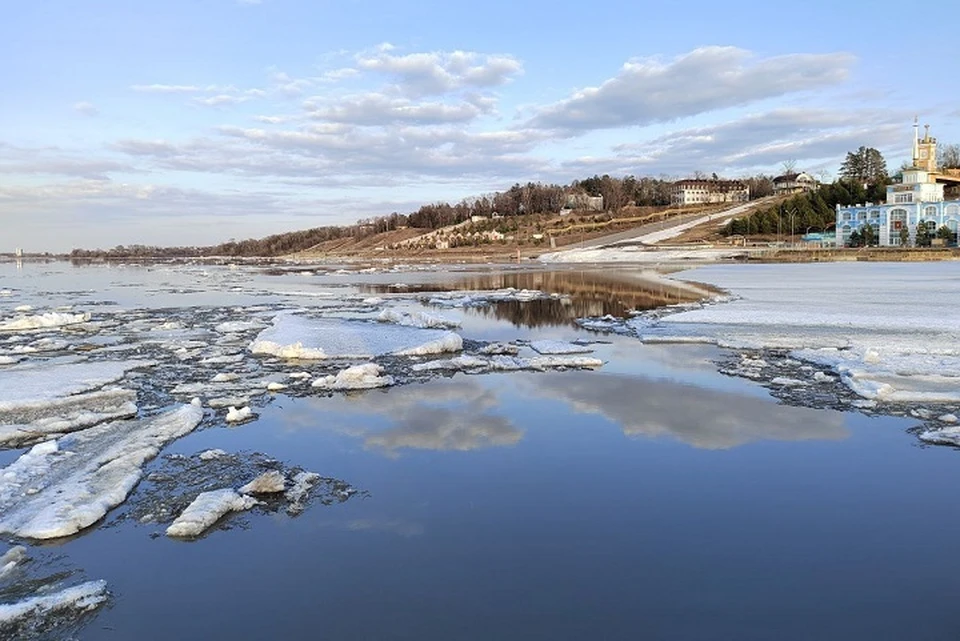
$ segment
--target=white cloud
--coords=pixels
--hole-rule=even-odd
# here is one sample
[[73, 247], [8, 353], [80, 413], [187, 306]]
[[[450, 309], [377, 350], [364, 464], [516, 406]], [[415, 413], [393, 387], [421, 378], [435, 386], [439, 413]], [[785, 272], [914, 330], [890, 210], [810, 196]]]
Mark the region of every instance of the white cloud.
[[460, 89], [473, 87], [488, 88], [504, 84], [522, 72], [523, 68], [519, 60], [510, 55], [493, 55], [462, 51], [444, 52], [414, 53], [403, 55], [393, 55], [394, 46], [387, 44], [378, 46], [374, 51], [357, 55], [356, 62], [359, 69], [387, 74], [396, 79], [398, 88], [405, 94], [413, 97], [448, 93]]
[[816, 54], [794, 54], [758, 59], [748, 51], [734, 47], [701, 47], [666, 63], [654, 57], [627, 62], [616, 76], [597, 86], [579, 90], [568, 98], [542, 108], [526, 125], [533, 127], [553, 130], [564, 136], [592, 130], [644, 125], [669, 121], [795, 93], [839, 84], [848, 77], [854, 58], [848, 53]]
[[438, 101], [428, 102], [414, 102], [406, 98], [398, 97], [391, 97], [378, 93], [369, 93], [360, 95], [348, 96], [326, 104], [319, 104], [313, 99], [305, 104], [312, 119], [372, 126], [380, 126], [397, 123], [412, 123], [431, 124], [457, 122], [467, 122], [492, 111], [495, 105], [493, 101], [478, 97], [471, 101], [460, 101], [453, 104]]
[[219, 107], [239, 104], [247, 101], [251, 99], [249, 96], [241, 96], [226, 94], [218, 94], [202, 98], [195, 98], [193, 102], [200, 105], [214, 107]]
[[86, 116], [91, 116], [91, 117], [99, 115], [99, 109], [93, 104], [86, 101], [82, 101], [74, 104], [73, 109], [79, 113]]
[[609, 166], [618, 167], [626, 173], [637, 173], [652, 168], [669, 173], [689, 173], [695, 170], [711, 172], [744, 170], [776, 166], [787, 160], [812, 163], [827, 159], [840, 159], [848, 151], [863, 145], [873, 146], [881, 150], [894, 149], [907, 143], [908, 114], [866, 109], [856, 110], [781, 108], [752, 114], [727, 122], [678, 130], [643, 143], [622, 144], [614, 148], [619, 157], [585, 160], [568, 164], [572, 167]]
[[132, 85], [131, 88], [133, 91], [145, 93], [179, 94], [196, 93], [203, 91], [203, 88], [192, 85], [179, 85], [155, 84], [141, 85]]

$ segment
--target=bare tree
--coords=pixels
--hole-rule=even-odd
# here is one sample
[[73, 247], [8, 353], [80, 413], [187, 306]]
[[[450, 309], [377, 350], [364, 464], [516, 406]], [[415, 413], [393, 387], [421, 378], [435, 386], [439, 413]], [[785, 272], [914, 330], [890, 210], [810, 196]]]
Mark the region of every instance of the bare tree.
[[941, 145], [938, 149], [938, 167], [946, 169], [953, 169], [960, 168], [960, 145], [956, 144]]
[[796, 159], [789, 159], [782, 162], [782, 166], [783, 172], [786, 175], [794, 173], [797, 163]]

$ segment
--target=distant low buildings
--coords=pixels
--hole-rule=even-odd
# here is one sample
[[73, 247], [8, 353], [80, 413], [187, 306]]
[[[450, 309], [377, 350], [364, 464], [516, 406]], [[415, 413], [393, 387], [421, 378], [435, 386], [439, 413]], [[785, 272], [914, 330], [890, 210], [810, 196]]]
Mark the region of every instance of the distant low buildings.
[[901, 183], [887, 185], [886, 204], [865, 203], [844, 207], [837, 205], [836, 210], [837, 241], [839, 245], [848, 245], [854, 232], [862, 237], [867, 226], [871, 227], [872, 235], [880, 246], [916, 245], [919, 237], [932, 237], [942, 228], [949, 230], [950, 238], [945, 240], [951, 244], [957, 244], [960, 224], [960, 200], [944, 200], [945, 187], [960, 185], [960, 177], [938, 170], [936, 158], [936, 139], [929, 136], [929, 128], [923, 138], [919, 137], [918, 124], [914, 122], [913, 158], [912, 166], [902, 172]]
[[673, 184], [671, 196], [672, 204], [678, 206], [718, 203], [740, 203], [749, 201], [749, 187], [744, 182], [737, 180], [703, 179], [687, 179], [678, 181]]
[[812, 176], [804, 172], [786, 173], [773, 179], [773, 186], [775, 195], [783, 195], [810, 191], [816, 188], [817, 182]]

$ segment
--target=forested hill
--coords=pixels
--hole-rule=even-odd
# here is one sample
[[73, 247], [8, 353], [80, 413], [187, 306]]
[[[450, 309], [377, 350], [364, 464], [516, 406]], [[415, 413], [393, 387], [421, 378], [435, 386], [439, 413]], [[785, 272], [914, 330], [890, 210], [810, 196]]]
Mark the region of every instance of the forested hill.
[[[274, 257], [303, 251], [325, 242], [342, 239], [358, 239], [407, 227], [421, 229], [426, 232], [469, 220], [473, 216], [489, 217], [494, 214], [509, 217], [531, 214], [558, 214], [570, 195], [602, 196], [606, 210], [618, 211], [626, 205], [647, 206], [665, 206], [669, 204], [673, 178], [631, 177], [617, 178], [605, 175], [574, 181], [568, 185], [534, 183], [516, 184], [505, 191], [462, 200], [454, 204], [442, 202], [421, 206], [417, 211], [407, 214], [396, 213], [360, 220], [350, 225], [331, 225], [273, 235], [263, 238], [227, 242], [212, 246], [196, 247], [159, 247], [143, 245], [118, 246], [111, 249], [74, 249], [70, 255], [77, 259], [212, 256], [243, 257]], [[741, 180], [750, 187], [751, 197], [763, 197], [772, 194], [772, 176], [758, 175]]]

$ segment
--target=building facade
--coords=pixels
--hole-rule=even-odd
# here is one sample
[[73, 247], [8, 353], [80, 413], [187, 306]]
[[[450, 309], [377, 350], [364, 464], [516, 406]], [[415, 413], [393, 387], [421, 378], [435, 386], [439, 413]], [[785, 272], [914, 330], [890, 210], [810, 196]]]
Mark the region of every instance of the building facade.
[[790, 173], [779, 176], [773, 179], [773, 186], [775, 195], [782, 195], [794, 193], [800, 193], [810, 191], [816, 188], [817, 182], [814, 177], [804, 172]]
[[951, 244], [957, 244], [960, 222], [960, 200], [944, 200], [945, 187], [960, 182], [957, 177], [938, 171], [936, 157], [936, 139], [929, 136], [929, 126], [924, 137], [919, 138], [918, 123], [914, 122], [913, 159], [911, 168], [903, 170], [901, 182], [887, 186], [886, 202], [882, 204], [868, 203], [836, 208], [837, 245], [848, 245], [852, 234], [857, 231], [862, 236], [865, 226], [871, 226], [879, 246], [916, 246], [919, 228], [923, 227], [929, 236], [935, 235], [940, 228], [945, 227], [952, 232]]
[[701, 179], [688, 179], [675, 182], [672, 187], [671, 198], [672, 204], [677, 206], [710, 204], [715, 203], [740, 203], [749, 201], [749, 187], [741, 181], [735, 180]]

